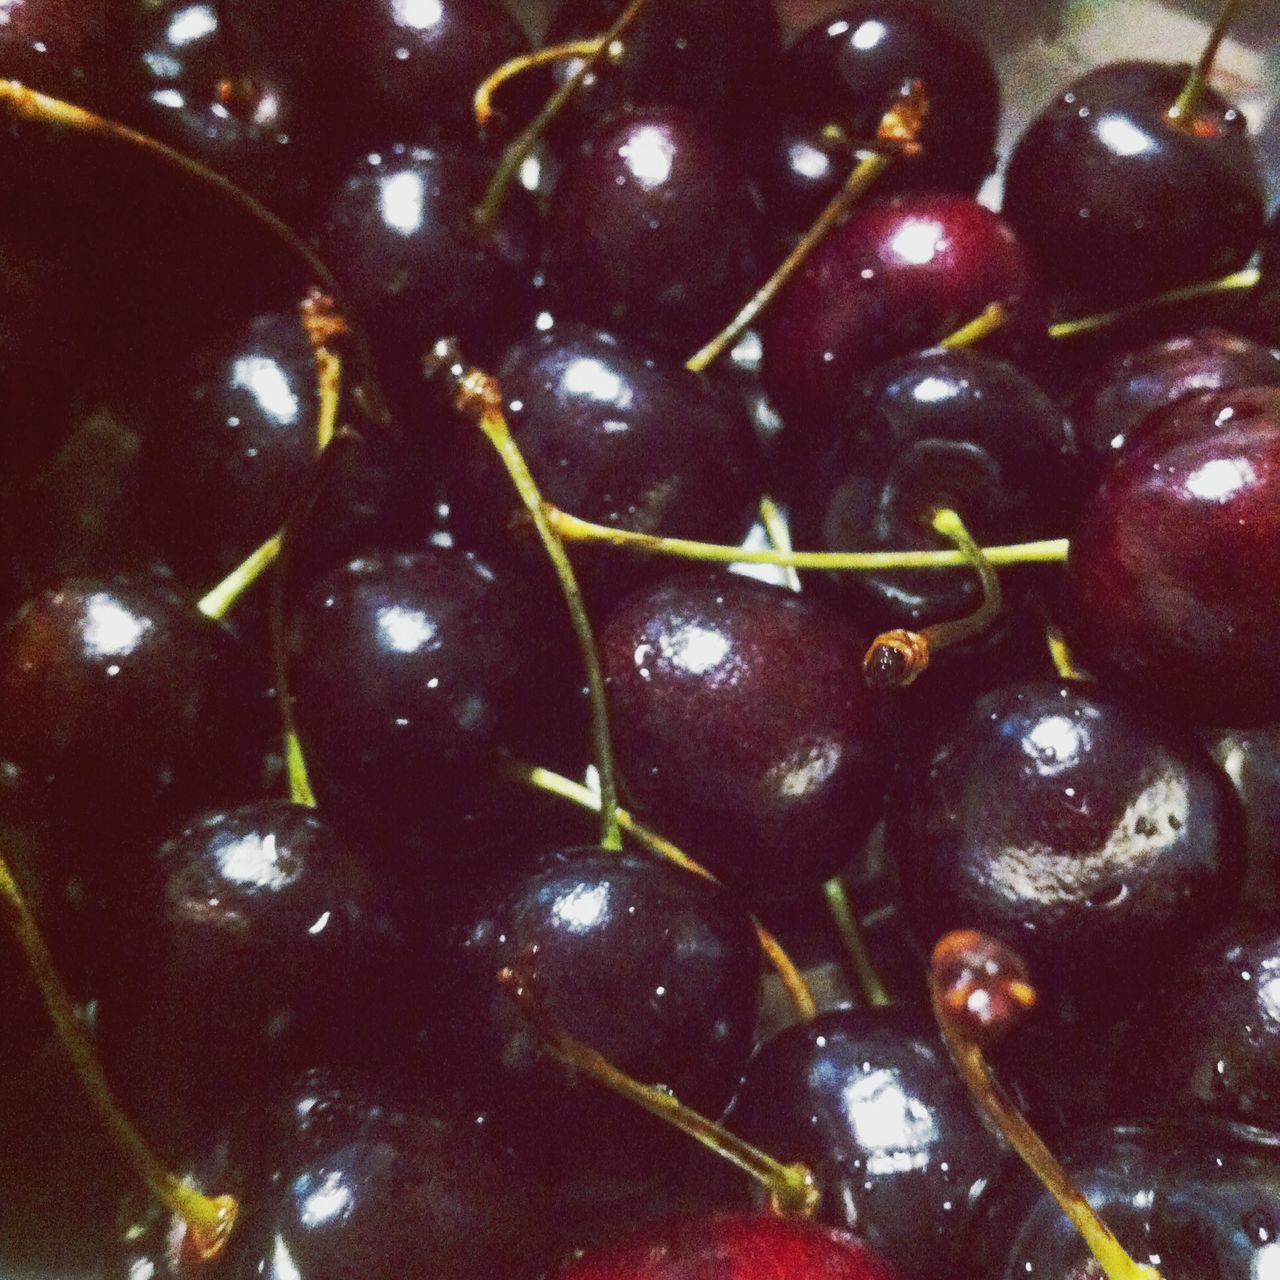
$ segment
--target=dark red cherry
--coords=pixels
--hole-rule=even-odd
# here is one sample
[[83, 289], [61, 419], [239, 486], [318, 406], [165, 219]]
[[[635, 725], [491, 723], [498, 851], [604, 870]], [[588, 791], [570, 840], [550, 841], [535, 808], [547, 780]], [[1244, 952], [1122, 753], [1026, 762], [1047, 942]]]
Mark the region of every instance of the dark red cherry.
[[419, 139], [442, 125], [473, 130], [472, 103], [476, 88], [492, 70], [530, 49], [526, 35], [501, 0], [340, 0], [322, 20], [328, 28], [326, 46], [335, 79], [332, 85], [345, 113], [362, 119], [383, 138], [394, 136]]
[[222, 6], [210, 0], [129, 0], [121, 9], [112, 37], [115, 91], [126, 119], [233, 180], [273, 206], [294, 211], [306, 202], [314, 175], [315, 107], [309, 67], [297, 55], [289, 31], [288, 6], [272, 4], [278, 30], [275, 41], [249, 44]]
[[905, 187], [955, 190], [972, 196], [994, 165], [1000, 94], [989, 56], [974, 33], [923, 4], [907, 0], [861, 0], [825, 17], [794, 43], [778, 62], [769, 109], [777, 113], [754, 151], [763, 154], [760, 175], [767, 206], [776, 228], [800, 235], [840, 187], [876, 135], [880, 120], [904, 86], [919, 81], [928, 104], [917, 156], [899, 158], [884, 182], [897, 190]]
[[[876, 370], [851, 394], [838, 421], [825, 426], [826, 439], [815, 442], [791, 512], [798, 544], [828, 551], [942, 546], [929, 523], [935, 508], [955, 508], [977, 541], [989, 544], [1060, 535], [1067, 527], [1075, 495], [1075, 446], [1071, 426], [1050, 399], [1014, 366], [972, 350], [933, 350], [897, 359]], [[980, 601], [980, 587], [971, 568], [953, 572], [825, 574], [824, 585], [876, 629], [920, 626], [972, 612]]]
[[1170, 406], [1145, 422], [1140, 439], [1132, 444], [1085, 505], [1073, 537], [1064, 580], [1063, 622], [1079, 660], [1091, 671], [1168, 714], [1205, 724], [1238, 726], [1265, 724], [1280, 718], [1280, 679], [1275, 666], [1277, 644], [1275, 590], [1280, 581], [1280, 542], [1276, 525], [1280, 479], [1280, 389], [1248, 389], [1193, 396]]
[[895, 1271], [856, 1237], [837, 1229], [807, 1222], [770, 1217], [739, 1217], [692, 1218], [652, 1228], [593, 1252], [565, 1268], [559, 1280], [705, 1280], [872, 1280], [893, 1280]]
[[1243, 115], [1215, 91], [1206, 90], [1195, 113], [1193, 129], [1176, 126], [1165, 117], [1184, 87], [1189, 68], [1129, 60], [1099, 67], [1072, 83], [1032, 124], [1013, 151], [1006, 176], [1003, 212], [1041, 264], [1051, 285], [1075, 308], [1086, 310], [1155, 294], [1189, 282], [1224, 275], [1248, 261], [1261, 234], [1264, 215], [1262, 181]]
[[1261, 341], [1273, 346], [1280, 345], [1280, 217], [1273, 217], [1262, 237], [1261, 279], [1259, 285], [1250, 293], [1245, 322], [1249, 331]]
[[696, 116], [684, 110], [656, 106], [603, 122], [565, 164], [548, 210], [546, 274], [557, 315], [592, 323], [688, 355], [729, 322], [759, 280], [755, 208], [721, 135]]
[[378, 905], [372, 876], [315, 812], [282, 801], [267, 801], [201, 815], [148, 855], [134, 857], [128, 880], [113, 893], [105, 942], [110, 954], [98, 1008], [98, 1039], [111, 1084], [132, 1117], [171, 1151], [219, 1124], [256, 1088], [353, 1047], [345, 1041], [370, 981], [384, 978], [377, 965]]
[[525, 327], [532, 310], [532, 280], [537, 249], [533, 213], [523, 190], [514, 189], [496, 226], [482, 229], [471, 215], [484, 194], [492, 168], [483, 157], [449, 145], [397, 145], [363, 156], [330, 197], [313, 235], [322, 258], [332, 264], [360, 323], [367, 327], [391, 393], [413, 404], [419, 392], [421, 358], [434, 342], [445, 336], [459, 336], [473, 360], [501, 347], [505, 337]]
[[[581, 325], [567, 324], [514, 346], [496, 370], [506, 400], [508, 423], [545, 499], [563, 510], [599, 523], [645, 533], [737, 544], [753, 523], [761, 491], [756, 440], [745, 410], [704, 376], [687, 371], [677, 360]], [[510, 551], [512, 529], [523, 530], [522, 549], [544, 566], [546, 555], [523, 520], [520, 501], [487, 440], [472, 429], [458, 441], [448, 483], [452, 530], [463, 545]], [[629, 566], [608, 548], [593, 556], [585, 549], [574, 552], [575, 567], [615, 598], [637, 571], [662, 571], [651, 557]]]
[[1199, 391], [1225, 391], [1247, 387], [1280, 386], [1280, 352], [1220, 329], [1206, 329], [1194, 334], [1154, 342], [1117, 356], [1079, 387], [1071, 400], [1070, 412], [1082, 454], [1091, 471], [1098, 474], [1123, 450], [1137, 427], [1149, 413]]
[[[772, 70], [780, 45], [778, 21], [769, 0], [741, 0], [729, 9], [717, 0], [672, 0], [648, 8], [624, 35], [622, 59], [598, 71], [574, 111], [581, 121], [596, 121], [621, 110], [639, 107], [674, 106], [692, 110], [729, 129], [744, 130], [759, 114], [758, 86]], [[592, 37], [608, 29], [620, 12], [612, 0], [565, 0], [555, 11], [547, 37], [550, 43]]]
[[265, 681], [232, 636], [152, 580], [69, 580], [28, 601], [0, 634], [0, 740], [13, 758], [49, 781], [56, 809], [66, 818], [89, 826], [109, 848], [130, 832], [153, 831], [197, 806], [256, 795], [266, 738]]
[[1229, 782], [1193, 737], [1137, 712], [1094, 684], [1014, 684], [982, 696], [901, 773], [887, 813], [886, 847], [899, 868], [908, 920], [923, 950], [954, 928], [981, 928], [1020, 949], [1044, 984], [1094, 1003], [1107, 996], [1101, 976], [1125, 974], [1126, 982], [1112, 985], [1112, 995], [1133, 1000], [1141, 973], [1150, 973], [1194, 937], [1209, 930], [1232, 909], [1243, 876], [1242, 814]]
[[431, 968], [455, 1064], [485, 1094], [528, 1148], [568, 1183], [599, 1181], [615, 1186], [649, 1178], [687, 1149], [688, 1139], [554, 1059], [535, 1028], [495, 976], [506, 966], [529, 966], [538, 999], [556, 1022], [623, 1071], [645, 1083], [665, 1085], [682, 1101], [716, 1117], [729, 1102], [749, 1053], [758, 1008], [760, 951], [750, 917], [724, 888], [652, 857], [585, 847], [527, 856], [508, 849], [506, 863], [473, 880], [449, 911], [444, 955]]
[[939, 341], [994, 303], [1003, 304], [1012, 316], [1004, 337], [1016, 339], [1035, 330], [1041, 308], [1031, 260], [1010, 228], [991, 212], [962, 195], [919, 195], [900, 197], [859, 209], [818, 247], [765, 315], [762, 328], [765, 388], [787, 421], [820, 422], [842, 411], [862, 374], [884, 360]]
[[658, 828], [737, 887], [763, 899], [793, 896], [815, 888], [852, 859], [880, 814], [888, 761], [861, 669], [862, 642], [847, 624], [816, 603], [779, 588], [726, 573], [669, 577], [628, 597], [607, 617], [599, 637], [619, 769], [629, 798]]
[[[1268, 1264], [1280, 1226], [1280, 1182], [1276, 1175], [1278, 1151], [1275, 1136], [1241, 1126], [1184, 1123], [1078, 1130], [1058, 1146], [1058, 1153], [1073, 1181], [1135, 1260], [1157, 1269], [1166, 1280], [1249, 1280]], [[972, 1275], [988, 1280], [1077, 1280], [1103, 1274], [1081, 1237], [1041, 1184], [1020, 1164], [984, 1196], [963, 1248]]]
[[788, 1029], [758, 1048], [747, 1068], [741, 1089], [726, 1119], [727, 1126], [780, 1159], [805, 1163], [824, 1192], [819, 1212], [822, 1221], [855, 1231], [907, 1277], [932, 1277], [951, 1268], [964, 1222], [981, 1189], [995, 1176], [1003, 1156], [1001, 1148], [982, 1125], [938, 1037], [918, 1012], [899, 1009], [838, 1009]]
[[103, 91], [108, 31], [107, 0], [5, 0], [0, 28], [0, 77], [18, 80], [36, 90], [64, 97], [88, 106], [95, 102]]

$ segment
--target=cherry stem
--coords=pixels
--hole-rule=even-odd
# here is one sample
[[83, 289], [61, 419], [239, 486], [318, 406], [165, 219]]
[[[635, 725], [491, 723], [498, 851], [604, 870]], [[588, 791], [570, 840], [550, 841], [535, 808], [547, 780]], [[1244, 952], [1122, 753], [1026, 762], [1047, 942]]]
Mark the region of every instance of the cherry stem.
[[1187, 132], [1195, 132], [1197, 113], [1221, 45], [1240, 8], [1241, 0], [1226, 0], [1197, 63], [1191, 72], [1178, 97], [1166, 114], [1166, 119], [1175, 126]]
[[477, 126], [483, 130], [491, 121], [495, 113], [492, 101], [494, 94], [509, 81], [533, 69], [579, 58], [592, 58], [609, 51], [601, 37], [570, 41], [542, 48], [513, 58], [502, 64], [482, 82], [476, 91], [473, 101], [474, 116]]
[[496, 224], [508, 194], [524, 163], [548, 129], [578, 92], [588, 77], [610, 51], [611, 47], [644, 10], [649, 0], [630, 0], [614, 22], [593, 44], [592, 50], [549, 98], [534, 119], [507, 147], [481, 201], [472, 215], [481, 228], [492, 229]]
[[208, 618], [217, 621], [224, 619], [236, 604], [276, 561], [282, 547], [282, 531], [278, 531], [257, 548], [197, 602], [196, 608]]
[[1060, 628], [1052, 622], [1047, 622], [1044, 627], [1045, 640], [1051, 661], [1058, 675], [1064, 680], [1078, 681], [1086, 678], [1085, 674], [1076, 665]]
[[538, 991], [531, 956], [515, 966], [504, 968], [496, 977], [541, 1036], [549, 1050], [564, 1063], [693, 1138], [757, 1181], [766, 1191], [772, 1211], [786, 1217], [812, 1218], [820, 1202], [820, 1191], [810, 1170], [800, 1163], [782, 1163], [681, 1102], [669, 1090], [641, 1083], [626, 1074], [595, 1050], [575, 1039], [547, 1008]]
[[207, 1197], [163, 1166], [116, 1102], [71, 998], [61, 980], [40, 931], [6, 859], [0, 855], [0, 911], [25, 956], [59, 1040], [73, 1064], [78, 1079], [128, 1163], [158, 1199], [186, 1224], [190, 1240], [202, 1260], [212, 1260], [222, 1252], [234, 1228], [239, 1202], [231, 1195]]
[[1108, 311], [1053, 324], [1048, 327], [1047, 334], [1052, 339], [1064, 339], [1106, 328], [1159, 307], [1194, 300], [1221, 292], [1252, 289], [1259, 284], [1262, 275], [1260, 267], [1244, 269], [1214, 280], [1188, 285]]
[[[766, 495], [761, 499], [759, 509], [760, 519], [767, 539], [774, 550], [788, 554], [793, 551], [789, 528], [777, 506], [771, 498]], [[784, 574], [787, 586], [794, 592], [801, 591], [801, 582], [797, 570], [792, 566], [784, 566]]]
[[49, 125], [108, 138], [147, 152], [168, 166], [215, 190], [282, 243], [301, 260], [319, 283], [336, 292], [337, 284], [328, 268], [292, 228], [248, 193], [221, 175], [150, 136], [73, 104], [35, 91], [15, 81], [0, 79], [0, 101], [15, 117], [33, 120]]
[[899, 629], [883, 633], [875, 638], [864, 657], [863, 668], [868, 684], [876, 688], [902, 688], [911, 684], [927, 669], [933, 653], [980, 635], [994, 623], [1002, 608], [1002, 594], [998, 576], [981, 548], [972, 538], [959, 515], [949, 507], [934, 511], [931, 521], [934, 530], [953, 542], [980, 578], [982, 598], [977, 608], [965, 617], [931, 625], [919, 631]]
[[872, 960], [842, 881], [836, 876], [824, 886], [824, 894], [830, 915], [844, 945], [865, 1004], [873, 1007], [886, 1007], [892, 1005], [892, 999]]
[[[634, 532], [593, 523], [545, 503], [543, 513], [548, 524], [564, 543], [599, 543], [646, 553], [702, 562], [776, 565], [804, 570], [871, 572], [957, 568], [973, 564], [972, 558], [959, 550], [913, 551], [831, 552], [786, 551], [748, 548]], [[992, 565], [1063, 562], [1067, 557], [1069, 542], [1065, 538], [980, 548], [983, 558]]]
[[840, 191], [830, 200], [800, 240], [773, 273], [723, 329], [685, 363], [691, 371], [702, 372], [734, 345], [868, 189], [878, 180], [897, 154], [919, 151], [918, 138], [928, 114], [928, 100], [921, 82], [913, 80], [882, 117], [877, 130], [876, 149], [863, 155], [849, 175]]
[[1001, 1039], [1035, 1006], [1036, 993], [1029, 981], [1025, 962], [1009, 947], [975, 931], [965, 930], [946, 935], [935, 947], [929, 971], [931, 1003], [942, 1038], [977, 1106], [995, 1125], [1067, 1215], [1110, 1280], [1161, 1280], [1159, 1271], [1133, 1260], [1100, 1218], [993, 1075], [983, 1050]]
[[547, 517], [548, 508], [504, 418], [501, 388], [493, 377], [475, 368], [462, 370], [452, 343], [439, 344], [427, 367], [434, 373], [448, 367], [448, 375], [455, 378], [455, 408], [476, 423], [495, 449], [532, 520], [560, 584], [580, 652], [589, 694], [594, 757], [600, 785], [601, 845], [609, 850], [620, 850], [622, 845], [618, 814], [618, 794], [604, 682], [592, 626], [586, 610], [574, 569], [559, 535]]
[[[774, 936], [756, 917], [751, 916], [762, 951], [777, 973], [799, 1020], [806, 1022], [814, 1020], [818, 1011], [815, 998], [801, 972]], [[534, 790], [563, 798], [590, 812], [600, 812], [600, 796], [590, 788], [547, 769], [507, 759], [503, 763], [504, 772], [515, 781]], [[617, 813], [620, 828], [653, 853], [708, 881], [719, 883], [718, 879], [669, 840], [636, 819], [626, 810], [620, 807]]]
[[975, 318], [939, 342], [937, 346], [947, 349], [957, 349], [973, 345], [985, 338], [1005, 325], [1009, 318], [1006, 308], [1001, 303], [991, 303]]

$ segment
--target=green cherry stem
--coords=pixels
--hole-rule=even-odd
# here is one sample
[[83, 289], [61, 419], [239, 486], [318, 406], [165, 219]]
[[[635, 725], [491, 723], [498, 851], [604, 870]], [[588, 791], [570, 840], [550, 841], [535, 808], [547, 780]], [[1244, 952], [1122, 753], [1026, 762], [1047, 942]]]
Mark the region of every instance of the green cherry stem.
[[868, 683], [875, 688], [901, 688], [910, 685], [927, 669], [933, 653], [975, 637], [986, 631], [1000, 615], [1003, 602], [999, 578], [986, 554], [969, 533], [960, 516], [952, 509], [942, 508], [934, 512], [931, 522], [933, 529], [953, 543], [980, 578], [982, 598], [977, 608], [964, 617], [928, 626], [919, 631], [899, 629], [883, 633], [875, 638], [864, 657], [864, 672]]
[[928, 100], [921, 82], [913, 81], [908, 84], [879, 122], [876, 140], [877, 148], [862, 155], [841, 189], [828, 203], [789, 254], [725, 327], [687, 361], [687, 368], [695, 372], [702, 372], [734, 345], [856, 203], [882, 175], [897, 154], [919, 151], [918, 138], [928, 114]]
[[1012, 949], [980, 933], [966, 930], [948, 934], [935, 946], [928, 976], [933, 1012], [946, 1047], [980, 1111], [991, 1120], [1049, 1192], [1078, 1231], [1110, 1280], [1161, 1280], [1159, 1271], [1133, 1260], [1075, 1185], [992, 1073], [983, 1051], [1004, 1037], [1036, 1003], [1036, 992], [1029, 982], [1025, 964]]
[[580, 64], [548, 99], [535, 118], [507, 147], [473, 216], [479, 227], [490, 229], [496, 225], [510, 188], [516, 180], [524, 163], [548, 129], [578, 92], [588, 77], [608, 54], [613, 45], [642, 13], [649, 0], [630, 0], [614, 22], [592, 45], [591, 51], [584, 56]]
[[509, 429], [503, 410], [501, 390], [494, 378], [473, 367], [461, 373], [455, 386], [455, 408], [478, 425], [500, 458], [535, 527], [560, 584], [578, 644], [589, 695], [594, 756], [600, 784], [601, 843], [606, 849], [617, 850], [623, 847], [618, 816], [618, 794], [603, 676], [594, 635], [573, 567], [559, 535], [547, 515], [548, 508]]
[[1190, 132], [1196, 132], [1197, 114], [1211, 73], [1221, 45], [1241, 6], [1242, 0], [1226, 0], [1196, 65], [1192, 70], [1178, 97], [1166, 114], [1166, 119], [1177, 128]]
[[820, 1192], [810, 1170], [800, 1163], [784, 1164], [678, 1100], [669, 1090], [641, 1083], [619, 1069], [598, 1052], [574, 1038], [548, 1010], [538, 991], [535, 969], [536, 954], [500, 971], [496, 978], [537, 1031], [550, 1051], [561, 1061], [691, 1137], [757, 1181], [768, 1195], [771, 1210], [785, 1217], [812, 1218], [820, 1202]]
[[[599, 543], [646, 553], [702, 562], [776, 565], [806, 570], [869, 572], [900, 570], [932, 570], [970, 566], [973, 561], [960, 550], [914, 551], [814, 552], [755, 549], [633, 532], [590, 522], [546, 504], [543, 511], [548, 524], [564, 543]], [[991, 565], [1065, 562], [1069, 541], [1064, 538], [981, 548], [983, 556]]]
[[[791, 553], [793, 549], [788, 526], [775, 502], [767, 495], [761, 499], [759, 510], [760, 520], [767, 539], [774, 550], [785, 553]], [[784, 573], [787, 586], [793, 591], [798, 592], [802, 589], [798, 572], [793, 566], [784, 566]]]
[[222, 1252], [234, 1227], [239, 1205], [233, 1195], [207, 1197], [163, 1166], [116, 1102], [71, 998], [59, 976], [44, 939], [5, 857], [0, 856], [0, 912], [26, 959], [61, 1044], [73, 1064], [80, 1083], [127, 1162], [160, 1201], [185, 1223], [190, 1240], [202, 1260], [212, 1260]]
[[832, 921], [843, 943], [865, 1004], [872, 1007], [886, 1007], [892, 1004], [892, 999], [872, 960], [842, 881], [836, 876], [824, 886], [824, 895]]
[[[753, 915], [753, 921], [762, 951], [777, 973], [799, 1020], [807, 1022], [817, 1016], [817, 1005], [811, 989], [798, 968], [771, 932]], [[563, 798], [590, 812], [599, 812], [601, 803], [598, 794], [586, 786], [544, 768], [506, 759], [503, 763], [504, 773], [513, 780], [531, 789]], [[714, 883], [719, 883], [715, 876], [686, 854], [675, 844], [633, 817], [628, 811], [620, 807], [617, 812], [620, 828], [640, 845], [689, 872]]]
[[509, 81], [533, 69], [575, 59], [591, 59], [610, 52], [610, 48], [600, 36], [591, 39], [570, 41], [541, 48], [513, 58], [500, 66], [483, 81], [477, 89], [473, 101], [473, 113], [477, 126], [483, 131], [491, 121], [495, 113], [492, 101], [494, 94]]
[[1009, 318], [1006, 308], [1001, 303], [991, 303], [975, 318], [939, 342], [938, 346], [947, 349], [957, 349], [973, 345], [985, 338], [1005, 325]]

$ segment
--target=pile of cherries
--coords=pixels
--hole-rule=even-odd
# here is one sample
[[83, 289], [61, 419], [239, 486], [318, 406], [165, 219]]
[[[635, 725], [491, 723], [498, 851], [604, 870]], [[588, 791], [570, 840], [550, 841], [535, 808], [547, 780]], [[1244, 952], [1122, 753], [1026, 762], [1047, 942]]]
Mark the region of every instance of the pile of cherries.
[[[1244, 118], [1208, 81], [1236, 2], [1186, 64], [1110, 63], [1061, 88], [1008, 155], [999, 213], [974, 198], [995, 167], [1001, 93], [982, 42], [925, 0], [856, 0], [785, 42], [771, 0], [566, 0], [521, 8], [542, 45], [497, 0], [0, 0], [0, 1075], [7, 1098], [40, 1098], [64, 1050], [122, 1154], [91, 1173], [111, 1210], [85, 1208], [81, 1151], [41, 1144], [25, 1165], [90, 1239], [0, 1238], [0, 1274], [87, 1262], [110, 1279], [769, 1280], [1267, 1278], [1280, 1252], [1280, 402], [1280, 234]], [[6, 1172], [0, 1223], [49, 1212]], [[807, 986], [840, 964], [855, 998]], [[786, 258], [746, 319], [706, 347]]]

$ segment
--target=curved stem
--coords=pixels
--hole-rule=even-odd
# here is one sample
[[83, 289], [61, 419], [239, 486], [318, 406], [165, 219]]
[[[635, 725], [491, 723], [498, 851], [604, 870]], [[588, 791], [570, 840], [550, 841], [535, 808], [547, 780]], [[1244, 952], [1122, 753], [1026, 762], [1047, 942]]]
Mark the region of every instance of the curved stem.
[[1211, 72], [1222, 43], [1241, 6], [1241, 0], [1226, 0], [1196, 65], [1192, 70], [1178, 97], [1166, 114], [1166, 119], [1176, 127], [1192, 133], [1196, 132], [1197, 113]]
[[630, 0], [613, 24], [600, 36], [598, 44], [548, 100], [531, 123], [507, 147], [484, 195], [473, 216], [482, 228], [491, 228], [496, 224], [510, 188], [515, 181], [523, 164], [550, 126], [577, 93], [585, 81], [614, 43], [641, 14], [649, 0]]
[[874, 965], [841, 880], [837, 876], [824, 886], [824, 894], [832, 920], [843, 942], [854, 971], [864, 1002], [871, 1007], [888, 1007], [893, 1001]]
[[603, 676], [592, 628], [573, 567], [557, 532], [547, 517], [545, 503], [505, 420], [500, 389], [493, 378], [473, 368], [462, 375], [455, 404], [460, 411], [475, 420], [496, 451], [532, 520], [561, 586], [582, 659], [590, 703], [594, 755], [600, 783], [601, 843], [606, 849], [621, 849], [621, 835], [618, 817], [618, 794]]
[[473, 101], [473, 113], [478, 127], [485, 128], [495, 113], [492, 104], [493, 95], [510, 80], [536, 68], [578, 58], [591, 59], [606, 51], [602, 38], [596, 37], [591, 39], [570, 41], [546, 47], [512, 58], [500, 66], [483, 81], [477, 89]]
[[128, 1163], [162, 1203], [186, 1224], [190, 1239], [202, 1259], [211, 1260], [223, 1251], [234, 1227], [239, 1205], [232, 1195], [208, 1197], [180, 1179], [160, 1163], [115, 1100], [86, 1033], [77, 1016], [74, 1003], [60, 979], [37, 924], [4, 856], [0, 856], [0, 914], [23, 952], [63, 1048], [70, 1058], [83, 1088]]
[[1064, 339], [1106, 328], [1124, 320], [1161, 306], [1194, 300], [1220, 292], [1252, 289], [1259, 284], [1262, 275], [1260, 267], [1244, 269], [1214, 280], [1192, 284], [1106, 312], [1094, 314], [1050, 325], [1046, 331], [1051, 339]]
[[[817, 1016], [817, 1005], [813, 994], [801, 972], [771, 932], [753, 915], [753, 922], [762, 950], [782, 982], [799, 1020], [807, 1022]], [[591, 789], [544, 768], [507, 759], [503, 763], [504, 771], [514, 780], [532, 789], [561, 797], [591, 812], [600, 812], [600, 799]], [[617, 815], [621, 829], [655, 854], [706, 880], [719, 884], [716, 877], [667, 839], [633, 817], [626, 809], [618, 808]]]
[[327, 288], [336, 291], [337, 285], [329, 269], [300, 237], [281, 219], [252, 196], [218, 173], [147, 135], [68, 102], [37, 92], [15, 81], [0, 80], [0, 104], [13, 115], [54, 126], [105, 137], [147, 152], [168, 166], [213, 189], [279, 240], [304, 263], [316, 280]]
[[[780, 565], [809, 570], [877, 572], [881, 571], [956, 568], [973, 563], [960, 550], [845, 552], [790, 552], [734, 546], [632, 532], [587, 521], [547, 504], [543, 510], [548, 525], [566, 543], [598, 543], [643, 552], [702, 562]], [[992, 565], [1065, 562], [1069, 541], [1064, 538], [981, 548], [983, 557]]]
[[941, 348], [956, 349], [972, 345], [985, 338], [1005, 325], [1009, 318], [1006, 308], [1001, 303], [990, 303], [979, 315], [938, 343]]
[[981, 584], [982, 598], [977, 608], [965, 617], [927, 626], [920, 631], [896, 630], [876, 636], [864, 659], [864, 671], [869, 684], [879, 688], [904, 687], [914, 682], [927, 668], [933, 653], [984, 633], [998, 617], [1002, 608], [1002, 593], [998, 576], [983, 550], [972, 538], [959, 515], [948, 507], [935, 512], [931, 522], [935, 531], [953, 542], [968, 564], [976, 570]]
[[502, 969], [497, 978], [555, 1056], [601, 1085], [690, 1136], [756, 1180], [769, 1196], [771, 1208], [783, 1216], [811, 1218], [818, 1208], [820, 1193], [811, 1173], [803, 1164], [784, 1164], [681, 1102], [669, 1091], [634, 1080], [593, 1049], [574, 1038], [551, 1014], [539, 996], [531, 963]]

